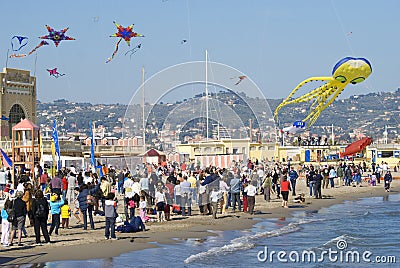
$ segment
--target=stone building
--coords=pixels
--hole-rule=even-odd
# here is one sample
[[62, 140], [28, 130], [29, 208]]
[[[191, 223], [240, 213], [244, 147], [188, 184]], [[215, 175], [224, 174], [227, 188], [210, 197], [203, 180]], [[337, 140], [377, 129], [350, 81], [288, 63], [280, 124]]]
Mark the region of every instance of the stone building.
[[3, 70], [0, 74], [0, 87], [1, 91], [0, 98], [0, 109], [1, 113], [0, 128], [0, 141], [9, 141], [11, 137], [12, 127], [23, 119], [27, 118], [28, 119], [35, 124], [37, 124], [36, 105], [36, 98], [37, 94], [36, 87], [36, 78], [30, 75], [30, 71], [8, 68], [3, 68]]

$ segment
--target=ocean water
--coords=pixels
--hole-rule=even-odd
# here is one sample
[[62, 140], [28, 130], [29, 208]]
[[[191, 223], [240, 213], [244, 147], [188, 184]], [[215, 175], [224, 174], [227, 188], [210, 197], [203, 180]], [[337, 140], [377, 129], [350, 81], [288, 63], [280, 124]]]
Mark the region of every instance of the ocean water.
[[[398, 225], [399, 220], [400, 194], [378, 197], [367, 198], [351, 201], [314, 211], [307, 211], [295, 213], [293, 217], [276, 219], [258, 219], [258, 223], [250, 230], [242, 231], [214, 231], [215, 236], [210, 236], [204, 239], [190, 239], [178, 240], [179, 243], [172, 245], [158, 245], [161, 247], [127, 253], [110, 259], [98, 259], [82, 261], [70, 261], [50, 262], [43, 265], [47, 267], [169, 267], [308, 267], [400, 267], [400, 229]], [[20, 267], [33, 267], [28, 264]]]

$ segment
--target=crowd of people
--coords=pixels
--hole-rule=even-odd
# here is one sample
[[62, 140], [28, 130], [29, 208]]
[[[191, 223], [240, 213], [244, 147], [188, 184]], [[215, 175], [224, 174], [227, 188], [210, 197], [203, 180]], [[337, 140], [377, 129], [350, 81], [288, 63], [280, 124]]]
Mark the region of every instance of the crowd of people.
[[[248, 160], [247, 162], [233, 162], [229, 168], [220, 168], [212, 166], [201, 168], [192, 164], [169, 162], [164, 162], [158, 165], [150, 164], [140, 164], [134, 171], [127, 168], [118, 170], [111, 166], [102, 165], [100, 172], [90, 171], [77, 171], [74, 166], [63, 168], [51, 176], [39, 166], [33, 178], [30, 177], [31, 173], [20, 170], [16, 176], [16, 183], [12, 187], [11, 182], [6, 185], [6, 200], [1, 212], [2, 224], [2, 232], [1, 243], [5, 246], [12, 246], [17, 238], [17, 246], [23, 246], [22, 239], [26, 234], [26, 220], [34, 229], [36, 244], [51, 243], [51, 237], [59, 235], [59, 229], [76, 227], [80, 227], [84, 230], [95, 229], [93, 215], [104, 216], [104, 239], [118, 239], [115, 232], [133, 232], [146, 230], [144, 223], [151, 221], [165, 222], [170, 220], [173, 214], [188, 217], [192, 216], [197, 206], [200, 215], [211, 215], [215, 218], [228, 212], [232, 213], [245, 212], [251, 214], [258, 213], [255, 209], [256, 195], [262, 195], [266, 203], [274, 199], [282, 199], [282, 207], [288, 208], [289, 197], [291, 192], [293, 202], [302, 203], [306, 201], [305, 194], [296, 192], [300, 177], [304, 177], [309, 191], [309, 196], [318, 199], [323, 197], [322, 190], [339, 186], [361, 186], [365, 178], [364, 174], [367, 170], [366, 164], [347, 164], [343, 162], [334, 165], [311, 165], [297, 166], [275, 162], [261, 162]], [[392, 178], [389, 168], [385, 162], [380, 165], [372, 165], [367, 184], [373, 185], [379, 184], [383, 173], [385, 190], [389, 191]], [[71, 223], [70, 219], [75, 219], [75, 223]], [[49, 229], [47, 223], [51, 223]]]

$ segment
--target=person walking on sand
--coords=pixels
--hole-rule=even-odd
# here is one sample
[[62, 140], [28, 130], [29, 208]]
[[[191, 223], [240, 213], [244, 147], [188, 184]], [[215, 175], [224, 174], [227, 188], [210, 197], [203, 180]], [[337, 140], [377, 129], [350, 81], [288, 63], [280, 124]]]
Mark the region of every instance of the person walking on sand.
[[158, 185], [157, 188], [155, 195], [156, 210], [158, 215], [158, 222], [164, 222], [165, 220], [165, 214], [164, 210], [165, 208], [165, 204], [166, 198], [161, 185]]
[[270, 172], [269, 171], [264, 179], [262, 186], [263, 189], [264, 199], [266, 202], [270, 202], [271, 198], [272, 184], [272, 177]]
[[7, 211], [11, 203], [9, 199], [7, 198], [1, 211], [2, 227], [1, 243], [4, 247], [8, 247], [9, 246], [8, 242], [9, 240], [10, 226], [10, 222], [8, 222], [8, 215]]
[[60, 220], [61, 208], [64, 204], [64, 201], [61, 197], [60, 201], [57, 194], [53, 194], [50, 198], [50, 208], [52, 217], [51, 226], [49, 231], [49, 235], [51, 236], [53, 231], [55, 231], [55, 235], [58, 235], [58, 231], [60, 224]]
[[39, 190], [38, 189], [35, 193], [35, 199], [33, 200], [32, 207], [32, 212], [34, 220], [34, 228], [36, 241], [36, 245], [41, 245], [40, 234], [40, 229], [41, 231], [46, 243], [50, 243], [50, 239], [49, 234], [47, 228], [47, 222], [49, 211], [49, 205], [46, 198], [44, 196], [43, 191]]
[[336, 172], [338, 180], [338, 181], [337, 185], [340, 186], [341, 186], [342, 182], [343, 184], [344, 178], [344, 171], [342, 166], [341, 165], [340, 163], [339, 166], [337, 168]]
[[183, 180], [180, 184], [181, 190], [181, 197], [182, 195], [181, 202], [181, 206], [182, 216], [191, 216], [191, 205], [192, 201], [191, 190], [191, 183], [186, 179], [188, 179], [186, 175], [183, 175]]
[[247, 193], [248, 206], [249, 208], [249, 214], [254, 214], [255, 200], [255, 196], [257, 192], [257, 188], [255, 187], [254, 183], [249, 183], [247, 187], [243, 191]]
[[240, 176], [236, 173], [235, 173], [233, 178], [230, 182], [230, 189], [232, 204], [233, 210], [231, 211], [235, 213], [236, 209], [236, 203], [238, 206], [239, 213], [241, 210], [241, 202], [240, 195], [242, 183], [241, 184]]
[[218, 187], [214, 187], [211, 192], [210, 195], [211, 204], [212, 208], [212, 214], [214, 219], [215, 219], [217, 218], [216, 213], [217, 215], [218, 205], [218, 204], [220, 200], [222, 197], [222, 193], [219, 189]]
[[334, 180], [337, 176], [336, 170], [335, 170], [333, 166], [330, 166], [329, 175], [329, 179], [330, 187], [333, 188], [334, 188]]
[[288, 181], [286, 176], [284, 176], [281, 183], [281, 192], [283, 201], [282, 202], [282, 207], [287, 208], [288, 208], [288, 198], [289, 192], [291, 189], [289, 181]]
[[16, 231], [18, 231], [18, 246], [24, 246], [21, 242], [22, 233], [22, 229], [24, 228], [26, 216], [27, 214], [26, 203], [22, 200], [23, 192], [19, 191], [17, 191], [16, 195], [16, 199], [11, 202], [11, 207], [10, 205], [9, 209], [13, 209], [15, 212], [15, 218], [13, 222], [11, 224], [11, 231], [10, 238], [11, 236], [10, 244], [8, 245], [12, 246], [13, 244], [14, 236]]
[[[296, 194], [296, 181], [298, 178], [299, 177], [297, 172], [296, 171], [293, 166], [290, 169], [289, 174], [290, 182], [292, 190], [292, 195], [295, 196]], [[282, 188], [281, 191], [282, 193]]]
[[310, 197], [312, 197], [314, 192], [314, 196], [315, 195], [314, 186], [315, 182], [314, 179], [315, 175], [315, 171], [313, 166], [310, 166], [310, 169], [307, 175], [306, 174], [306, 179], [307, 185], [309, 188]]
[[322, 187], [323, 189], [327, 189], [328, 188], [329, 176], [329, 170], [328, 166], [325, 166], [323, 170], [322, 169], [322, 174], [323, 178]]
[[321, 184], [322, 186], [323, 177], [320, 170], [316, 170], [316, 172], [314, 176], [314, 190], [315, 198], [318, 199], [322, 199]]
[[385, 175], [384, 176], [384, 187], [386, 192], [390, 192], [390, 185], [392, 181], [392, 179], [393, 179], [390, 171], [387, 171]]
[[90, 226], [93, 231], [95, 229], [94, 225], [93, 216], [92, 211], [93, 213], [93, 203], [90, 202], [90, 199], [91, 195], [92, 195], [98, 191], [98, 186], [89, 190], [87, 185], [83, 184], [80, 189], [80, 191], [77, 198], [79, 202], [79, 207], [83, 215], [83, 221], [84, 225], [83, 229], [87, 231], [87, 216], [89, 216]]
[[79, 186], [78, 185], [77, 179], [75, 173], [71, 172], [70, 172], [68, 177], [67, 180], [67, 185], [68, 185], [66, 197], [69, 204], [72, 204], [73, 202], [76, 198], [75, 191], [75, 187]]
[[69, 229], [69, 219], [71, 216], [71, 209], [67, 200], [64, 200], [64, 204], [61, 208], [61, 220], [62, 220], [61, 224], [62, 228], [66, 228]]
[[105, 239], [107, 240], [111, 237], [112, 240], [117, 240], [115, 233], [115, 223], [117, 215], [116, 208], [117, 204], [115, 198], [115, 194], [110, 192], [107, 197], [105, 201], [105, 205], [104, 209], [106, 221], [105, 232]]
[[75, 187], [74, 189], [74, 193], [75, 199], [73, 201], [74, 207], [72, 213], [72, 214], [77, 220], [77, 224], [81, 223], [83, 220], [82, 213], [79, 207], [79, 200], [77, 198], [79, 194], [79, 187]]

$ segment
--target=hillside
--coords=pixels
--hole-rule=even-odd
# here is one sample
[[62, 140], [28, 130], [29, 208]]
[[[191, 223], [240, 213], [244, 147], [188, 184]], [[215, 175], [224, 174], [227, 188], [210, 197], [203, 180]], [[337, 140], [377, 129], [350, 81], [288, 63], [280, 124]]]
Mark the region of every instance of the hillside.
[[[361, 133], [376, 139], [382, 139], [385, 128], [387, 126], [389, 140], [397, 139], [400, 123], [399, 119], [400, 113], [399, 109], [400, 89], [394, 92], [372, 93], [365, 95], [351, 96], [350, 98], [337, 100], [323, 112], [315, 124], [309, 131], [313, 134], [330, 136], [332, 124], [336, 137], [349, 142], [354, 139], [353, 136]], [[37, 106], [38, 122], [42, 129], [51, 126], [54, 119], [58, 121], [58, 129], [62, 134], [73, 133], [89, 134], [89, 122], [93, 121], [98, 126], [104, 126], [106, 136], [122, 137], [122, 123], [128, 106], [121, 104], [111, 104], [113, 105], [70, 102], [62, 99], [47, 103], [38, 102]], [[262, 104], [261, 100], [249, 98], [245, 96], [238, 97], [226, 92], [223, 92], [217, 96], [211, 96], [228, 105], [247, 126], [250, 119], [255, 120], [252, 112], [257, 104]], [[147, 121], [148, 140], [154, 137], [162, 128], [166, 118], [178, 105], [182, 106], [180, 101], [175, 103], [160, 103], [154, 107]], [[309, 104], [296, 104], [298, 105], [287, 106], [279, 112], [280, 126], [286, 126], [305, 117], [308, 112]], [[141, 122], [141, 107], [137, 106], [132, 120], [136, 128], [140, 130]], [[190, 123], [188, 121], [183, 131], [193, 134], [193, 129], [198, 122], [194, 121]], [[272, 99], [267, 99], [272, 112], [282, 100]], [[193, 99], [187, 100], [196, 103], [201, 102], [201, 95], [197, 95]], [[241, 100], [245, 98], [250, 99], [252, 109]], [[181, 123], [182, 118], [179, 114], [174, 116], [176, 123]], [[140, 131], [134, 131], [134, 135], [141, 135]], [[188, 113], [187, 106], [183, 113]], [[147, 103], [146, 109], [150, 108]]]

